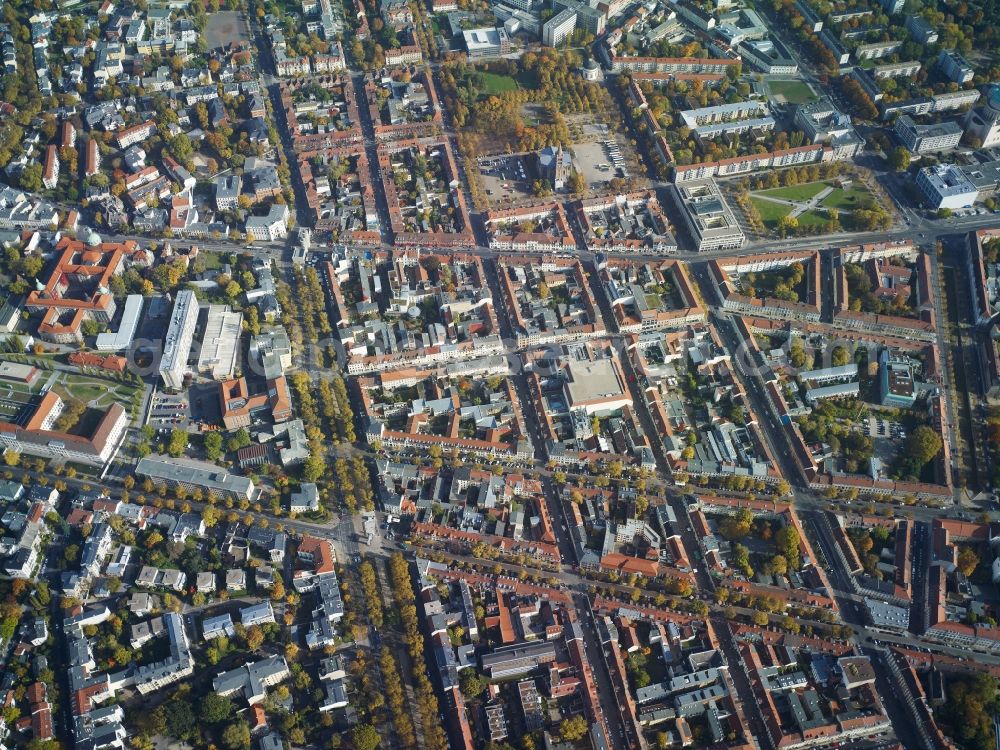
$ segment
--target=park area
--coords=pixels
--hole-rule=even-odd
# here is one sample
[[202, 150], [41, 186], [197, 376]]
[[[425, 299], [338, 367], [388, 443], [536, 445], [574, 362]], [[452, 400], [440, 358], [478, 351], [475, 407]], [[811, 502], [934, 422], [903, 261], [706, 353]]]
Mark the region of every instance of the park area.
[[774, 229], [784, 217], [794, 218], [801, 228], [826, 224], [830, 219], [830, 210], [847, 213], [869, 204], [873, 199], [868, 189], [858, 181], [840, 185], [832, 181], [821, 181], [751, 192], [751, 200], [767, 229]]
[[808, 84], [800, 80], [770, 80], [767, 85], [771, 98], [780, 103], [791, 104], [802, 104], [814, 101], [818, 98]]
[[582, 175], [586, 194], [642, 173], [639, 162], [626, 135], [619, 113], [605, 86], [584, 79], [577, 73], [583, 58], [574, 50], [545, 49], [528, 53], [518, 60], [504, 59], [478, 64], [449, 59], [439, 70], [439, 87], [444, 107], [451, 113], [461, 153], [468, 161], [478, 163], [480, 169], [472, 173], [470, 188], [476, 207], [541, 198], [553, 193], [553, 186], [540, 178], [536, 157], [543, 148], [560, 146], [574, 157], [568, 176]]

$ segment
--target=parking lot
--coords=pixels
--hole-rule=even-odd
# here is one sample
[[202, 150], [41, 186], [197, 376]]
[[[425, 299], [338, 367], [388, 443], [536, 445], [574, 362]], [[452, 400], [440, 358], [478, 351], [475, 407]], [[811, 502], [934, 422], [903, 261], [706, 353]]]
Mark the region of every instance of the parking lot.
[[190, 413], [189, 404], [186, 397], [157, 393], [152, 400], [149, 421], [150, 426], [158, 429], [171, 428], [178, 426], [186, 426], [190, 420]]
[[906, 435], [905, 429], [900, 423], [875, 415], [869, 417], [867, 427], [869, 435], [874, 438], [886, 438], [905, 439]]
[[[484, 158], [479, 163], [480, 179], [487, 197], [491, 204], [499, 206], [533, 200], [532, 184], [538, 178], [533, 155], [520, 155], [516, 154]], [[627, 154], [614, 138], [599, 141], [574, 144], [571, 148], [574, 156], [574, 166], [584, 176], [589, 192], [606, 192], [609, 181], [615, 178], [629, 178], [632, 174]]]
[[598, 141], [574, 144], [572, 148], [576, 167], [586, 180], [588, 189], [592, 191], [602, 191], [606, 189], [608, 181], [616, 177], [628, 178], [629, 172], [622, 152], [616, 141]]
[[[984, 207], [973, 207], [971, 208], [954, 210], [952, 215], [955, 217], [963, 217], [979, 215], [985, 215], [991, 213], [990, 210]], [[1000, 209], [999, 209], [992, 212], [993, 213], [1000, 213]]]
[[517, 155], [505, 155], [485, 158], [479, 161], [480, 178], [487, 196], [492, 203], [501, 204], [508, 201], [516, 201], [531, 197], [531, 184], [536, 178], [533, 166], [525, 156]]

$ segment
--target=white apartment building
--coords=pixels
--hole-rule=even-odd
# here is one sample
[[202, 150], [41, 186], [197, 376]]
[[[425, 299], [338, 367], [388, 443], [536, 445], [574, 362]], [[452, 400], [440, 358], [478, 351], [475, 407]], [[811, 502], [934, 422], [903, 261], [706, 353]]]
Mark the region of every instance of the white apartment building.
[[542, 31], [542, 38], [543, 44], [553, 47], [557, 46], [567, 39], [574, 31], [576, 27], [577, 17], [576, 11], [570, 8], [566, 8], [553, 17], [544, 24]]
[[971, 64], [960, 54], [953, 50], [941, 50], [938, 59], [938, 65], [942, 72], [952, 81], [961, 84], [967, 83], [973, 79], [974, 75], [974, 70]]
[[193, 291], [183, 290], [178, 293], [165, 339], [159, 369], [159, 373], [167, 388], [178, 390], [183, 386], [184, 377], [188, 370], [187, 361], [190, 354], [199, 311], [199, 304]]
[[768, 109], [765, 103], [758, 101], [743, 101], [683, 111], [679, 114], [688, 128], [695, 129], [700, 126], [725, 122], [731, 122], [762, 117], [768, 115]]
[[287, 237], [287, 222], [289, 215], [289, 207], [284, 204], [273, 204], [266, 216], [251, 216], [247, 218], [245, 226], [247, 234], [252, 234], [256, 239], [274, 240]]
[[164, 626], [169, 642], [170, 653], [168, 657], [152, 664], [138, 666], [136, 671], [135, 682], [136, 690], [141, 694], [146, 695], [191, 675], [194, 670], [194, 660], [191, 655], [189, 642], [182, 617], [178, 614], [172, 612], [163, 615]]
[[127, 349], [131, 344], [140, 319], [144, 300], [143, 296], [139, 294], [127, 295], [118, 331], [102, 333], [96, 337], [96, 350], [101, 351], [119, 351]]
[[275, 685], [288, 678], [291, 674], [284, 658], [280, 656], [271, 656], [266, 658], [220, 674], [213, 680], [213, 687], [216, 693], [222, 696], [228, 696], [240, 693], [251, 706], [262, 701], [266, 696], [266, 688]]
[[945, 122], [923, 125], [916, 124], [907, 114], [897, 118], [894, 129], [895, 134], [902, 144], [913, 153], [918, 154], [951, 149], [957, 147], [963, 135], [963, 129], [955, 122]]

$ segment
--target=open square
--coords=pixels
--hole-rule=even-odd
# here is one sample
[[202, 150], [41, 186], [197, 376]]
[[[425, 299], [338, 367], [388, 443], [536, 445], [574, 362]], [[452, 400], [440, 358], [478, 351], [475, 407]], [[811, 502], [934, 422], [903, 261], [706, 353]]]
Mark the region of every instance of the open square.
[[207, 21], [204, 31], [206, 46], [211, 49], [228, 46], [232, 43], [238, 43], [249, 42], [246, 23], [241, 13], [234, 11], [219, 11], [208, 14]]

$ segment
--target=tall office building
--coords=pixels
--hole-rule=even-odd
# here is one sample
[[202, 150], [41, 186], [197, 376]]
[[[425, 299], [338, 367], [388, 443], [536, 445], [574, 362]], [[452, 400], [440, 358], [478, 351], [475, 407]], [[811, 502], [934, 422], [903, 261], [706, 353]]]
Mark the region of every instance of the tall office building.
[[577, 19], [577, 11], [567, 8], [557, 14], [544, 24], [542, 31], [543, 43], [547, 46], [555, 47], [560, 44], [572, 34], [576, 27]]
[[187, 364], [191, 349], [198, 318], [199, 306], [194, 291], [184, 290], [177, 294], [164, 344], [159, 370], [160, 375], [166, 387], [177, 390], [183, 386], [184, 377], [188, 369]]

